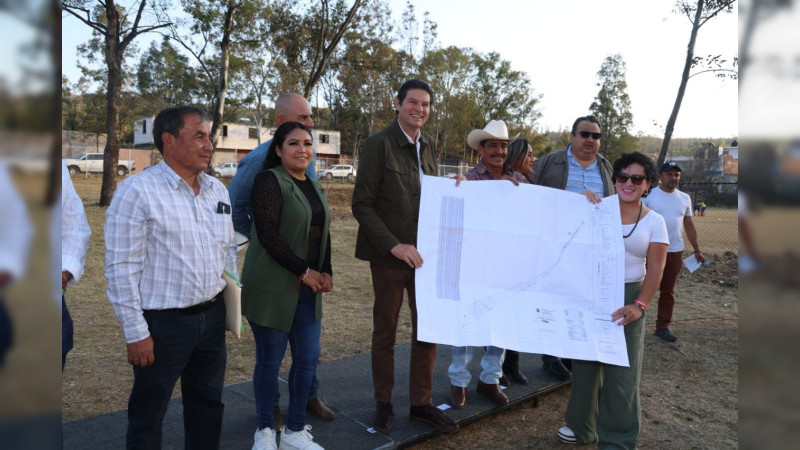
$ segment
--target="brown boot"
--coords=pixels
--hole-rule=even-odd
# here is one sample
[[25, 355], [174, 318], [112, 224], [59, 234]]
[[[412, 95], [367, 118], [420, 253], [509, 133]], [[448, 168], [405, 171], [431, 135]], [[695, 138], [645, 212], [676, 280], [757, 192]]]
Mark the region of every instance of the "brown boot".
[[332, 410], [325, 405], [318, 397], [313, 397], [308, 400], [307, 405], [307, 411], [311, 413], [316, 417], [323, 420], [332, 420], [336, 417]]
[[528, 385], [528, 380], [521, 371], [519, 365], [519, 352], [511, 350], [506, 350], [505, 359], [502, 366], [503, 377], [516, 383], [522, 385]]
[[496, 404], [501, 406], [509, 403], [508, 397], [503, 393], [498, 384], [487, 384], [480, 381], [478, 382], [477, 391], [478, 393], [484, 395]]
[[450, 390], [450, 398], [451, 404], [454, 408], [458, 409], [462, 409], [465, 407], [466, 399], [466, 388], [451, 385]]

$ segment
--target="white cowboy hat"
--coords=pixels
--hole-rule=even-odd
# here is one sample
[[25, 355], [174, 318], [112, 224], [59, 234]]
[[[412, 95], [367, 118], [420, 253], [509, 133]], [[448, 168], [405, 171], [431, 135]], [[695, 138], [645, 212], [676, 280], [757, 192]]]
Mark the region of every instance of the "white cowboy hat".
[[489, 139], [508, 140], [509, 144], [514, 141], [520, 136], [518, 134], [512, 138], [508, 138], [508, 130], [506, 124], [501, 120], [492, 120], [482, 129], [475, 129], [470, 132], [467, 138], [467, 141], [470, 147], [477, 150], [481, 141]]

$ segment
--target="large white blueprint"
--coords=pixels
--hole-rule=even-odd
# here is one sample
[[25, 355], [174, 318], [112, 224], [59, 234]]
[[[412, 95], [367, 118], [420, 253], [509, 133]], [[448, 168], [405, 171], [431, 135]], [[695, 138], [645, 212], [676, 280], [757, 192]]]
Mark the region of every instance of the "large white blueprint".
[[419, 340], [450, 345], [490, 345], [531, 353], [539, 353], [584, 360], [595, 360], [622, 366], [629, 366], [623, 328], [611, 320], [611, 313], [624, 304], [624, 250], [617, 196], [607, 197], [598, 205], [591, 205], [583, 195], [532, 185], [514, 186], [510, 181], [463, 181], [457, 188], [453, 179], [424, 176], [423, 180], [418, 231], [418, 249], [424, 260], [424, 266], [416, 271], [416, 294]]

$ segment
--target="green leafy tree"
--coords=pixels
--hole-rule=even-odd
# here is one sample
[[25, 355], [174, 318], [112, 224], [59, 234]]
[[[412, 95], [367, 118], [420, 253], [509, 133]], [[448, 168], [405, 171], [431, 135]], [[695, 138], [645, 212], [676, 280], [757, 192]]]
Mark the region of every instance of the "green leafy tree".
[[179, 52], [170, 42], [168, 38], [164, 37], [160, 44], [153, 42], [146, 52], [141, 57], [136, 73], [136, 85], [141, 96], [141, 101], [146, 104], [144, 109], [154, 112], [176, 105], [186, 105], [194, 103], [194, 95], [198, 89], [198, 85], [188, 58]]
[[[325, 72], [329, 63], [334, 56], [338, 46], [347, 31], [351, 30], [362, 18], [361, 12], [366, 0], [353, 0], [351, 6], [344, 0], [319, 0], [319, 4], [303, 1], [298, 6], [285, 8], [284, 13], [280, 19], [282, 25], [276, 28], [274, 38], [277, 50], [281, 52], [281, 58], [286, 64], [281, 69], [282, 76], [281, 85], [282, 90], [298, 90], [308, 99]], [[290, 5], [295, 2], [286, 1]]]
[[603, 139], [601, 140], [600, 153], [612, 161], [622, 154], [633, 151], [636, 143], [634, 137], [629, 134], [633, 121], [630, 99], [627, 92], [626, 71], [626, 64], [620, 54], [606, 56], [597, 75], [597, 85], [600, 89], [590, 107], [591, 113], [600, 119], [603, 129]]
[[249, 37], [243, 37], [239, 44], [233, 47], [232, 56], [237, 69], [231, 73], [232, 104], [237, 105], [245, 115], [251, 117], [257, 129], [257, 140], [261, 144], [263, 126], [267, 124], [268, 100], [278, 96], [280, 77], [277, 67], [282, 67], [279, 57], [280, 53], [276, 48], [275, 37], [281, 27], [288, 4], [280, 2], [269, 2], [260, 6], [249, 15], [251, 32]]
[[399, 40], [402, 45], [402, 50], [413, 58], [416, 56], [419, 42], [419, 24], [416, 18], [416, 14], [414, 5], [411, 0], [407, 0], [405, 9], [402, 12], [401, 20], [399, 30]]
[[92, 29], [94, 35], [102, 40], [102, 54], [104, 58], [106, 81], [106, 119], [107, 141], [104, 151], [104, 169], [100, 200], [100, 205], [105, 206], [109, 205], [116, 187], [116, 168], [118, 164], [121, 133], [120, 120], [120, 106], [122, 95], [123, 75], [123, 64], [130, 46], [136, 37], [144, 33], [169, 26], [164, 14], [165, 6], [163, 2], [148, 7], [148, 0], [141, 0], [130, 2], [129, 7], [120, 6], [113, 0], [67, 0], [62, 2], [62, 11], [72, 15]]
[[403, 70], [407, 61], [405, 52], [399, 52], [392, 48], [393, 39], [391, 35], [390, 12], [384, 3], [375, 3], [363, 11], [353, 30], [347, 33], [342, 42], [342, 52], [331, 59], [330, 71], [323, 79], [323, 94], [331, 109], [332, 126], [342, 131], [342, 149], [348, 149], [357, 159], [358, 149], [365, 138], [387, 124], [394, 118], [393, 98], [404, 74]]
[[105, 111], [106, 103], [106, 97], [104, 93], [99, 91], [89, 92], [89, 82], [84, 79], [75, 85], [71, 84], [66, 77], [62, 77], [62, 129], [88, 132], [93, 133], [106, 133]]
[[169, 30], [170, 37], [188, 52], [198, 65], [197, 75], [202, 81], [202, 91], [207, 93], [205, 103], [210, 106], [212, 120], [211, 131], [212, 142], [216, 145], [221, 134], [230, 78], [246, 61], [236, 57], [237, 51], [242, 47], [252, 46], [256, 43], [254, 23], [254, 17], [261, 9], [267, 6], [266, 0], [181, 0], [181, 4], [188, 17], [175, 21]]
[[477, 74], [473, 79], [475, 95], [480, 99], [481, 107], [484, 113], [481, 128], [491, 119], [503, 120], [512, 127], [516, 126], [521, 127], [532, 126], [541, 114], [535, 109], [540, 97], [534, 94], [527, 74], [520, 71], [513, 70], [509, 61], [501, 59], [500, 55], [494, 51], [487, 55], [473, 54], [473, 63]]
[[466, 134], [472, 129], [471, 125], [483, 121], [483, 112], [477, 102], [477, 97], [473, 91], [475, 73], [471, 51], [465, 50], [453, 46], [430, 51], [423, 58], [420, 65], [421, 77], [430, 83], [435, 93], [435, 102], [429, 120], [428, 131], [432, 135], [434, 149], [438, 157], [463, 156], [466, 149]]

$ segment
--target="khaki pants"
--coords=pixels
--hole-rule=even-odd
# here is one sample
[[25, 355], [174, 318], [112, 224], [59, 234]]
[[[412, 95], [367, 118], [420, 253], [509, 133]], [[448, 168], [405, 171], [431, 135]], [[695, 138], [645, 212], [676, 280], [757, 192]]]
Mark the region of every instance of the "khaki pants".
[[[579, 444], [587, 444], [597, 441], [599, 449], [614, 448], [635, 449], [640, 430], [640, 411], [639, 388], [644, 341], [645, 315], [638, 320], [625, 326], [624, 331], [630, 367], [624, 367], [592, 361], [573, 360], [573, 372], [572, 390], [566, 413], [567, 426], [573, 431]], [[625, 305], [633, 303], [641, 288], [641, 283], [625, 283]]]
[[417, 314], [415, 292], [415, 272], [411, 269], [396, 269], [370, 264], [372, 275], [375, 298], [373, 310], [373, 328], [371, 358], [375, 400], [379, 402], [391, 403], [394, 384], [394, 350], [399, 313], [403, 300], [403, 290], [407, 291], [412, 319], [412, 342], [410, 363], [409, 396], [412, 407], [431, 404], [433, 374], [436, 357], [436, 344], [417, 341]]

